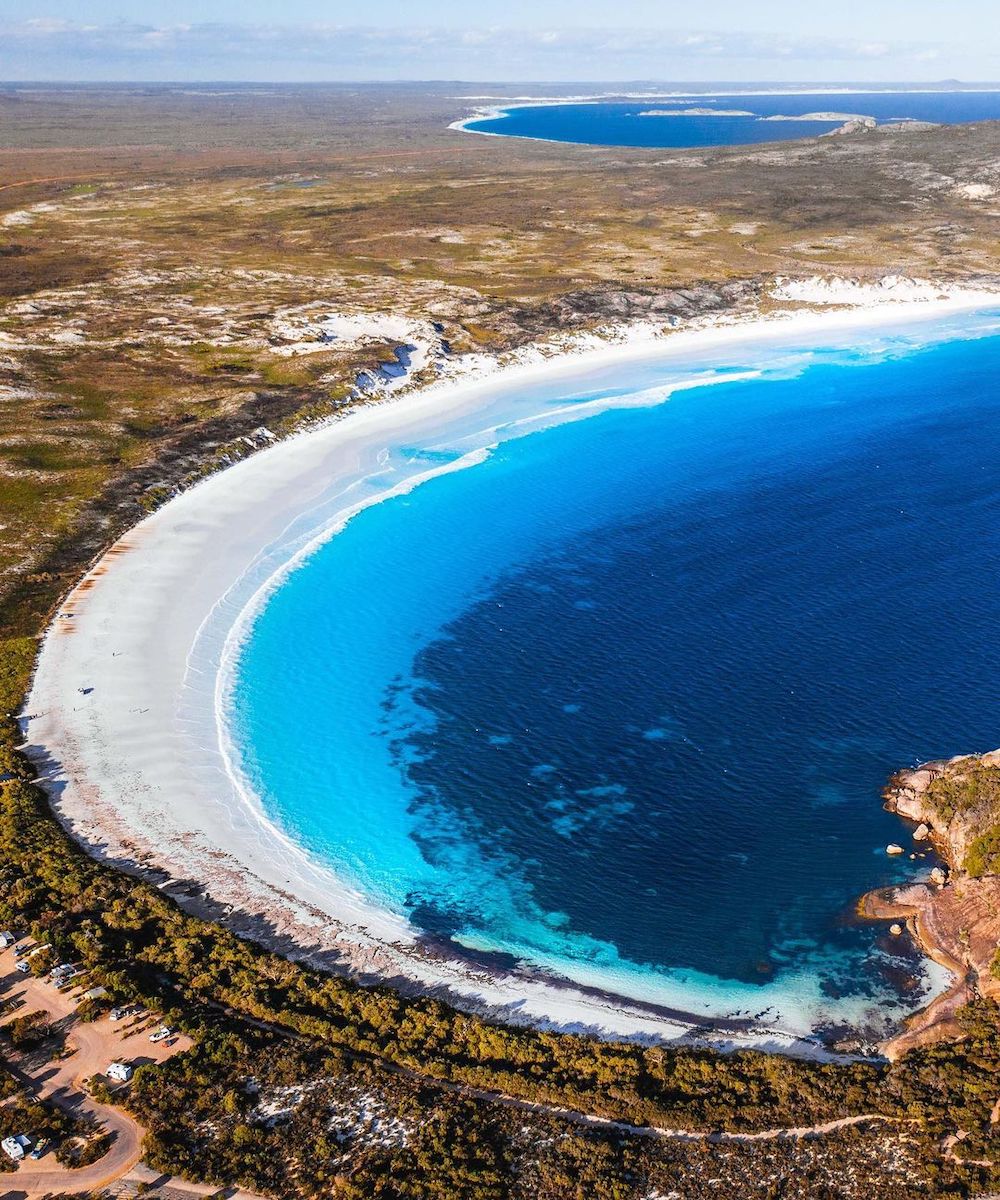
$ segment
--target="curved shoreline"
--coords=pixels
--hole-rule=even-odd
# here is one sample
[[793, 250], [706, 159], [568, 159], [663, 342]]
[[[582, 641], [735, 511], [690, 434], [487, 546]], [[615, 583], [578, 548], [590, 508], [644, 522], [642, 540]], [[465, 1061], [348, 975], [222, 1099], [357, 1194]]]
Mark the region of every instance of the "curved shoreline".
[[[877, 324], [905, 326], [995, 303], [995, 297], [977, 293], [939, 302], [885, 305], [881, 310], [804, 316], [673, 334], [667, 339], [515, 366], [488, 380], [438, 385], [357, 412], [255, 455], [176, 498], [117, 542], [67, 597], [45, 639], [29, 702], [29, 746], [61, 820], [92, 853], [126, 870], [156, 874], [188, 906], [286, 954], [363, 978], [388, 981], [404, 990], [438, 993], [459, 1004], [497, 1017], [626, 1036], [682, 1038], [705, 1020], [673, 1009], [625, 999], [582, 984], [543, 979], [533, 970], [512, 971], [442, 956], [416, 938], [405, 922], [377, 909], [269, 827], [236, 793], [219, 746], [208, 744], [198, 708], [208, 700], [216, 713], [221, 675], [205, 670], [205, 647], [221, 657], [248, 604], [318, 540], [328, 538], [358, 507], [384, 499], [385, 491], [359, 498], [359, 486], [378, 472], [386, 437], [439, 435], [461, 416], [489, 416], [490, 406], [528, 383], [567, 387], [626, 362], [677, 360], [688, 368], [701, 352], [709, 363], [720, 348], [763, 336], [778, 345], [809, 334], [836, 335]], [[724, 1043], [744, 1042], [807, 1052], [814, 1046], [789, 1033], [724, 1020], [714, 1022]], [[415, 486], [425, 476], [415, 473], [395, 486]]]
[[[987, 87], [954, 89], [940, 88], [884, 89], [832, 88], [817, 87], [812, 89], [736, 90], [709, 92], [660, 91], [656, 92], [608, 92], [599, 94], [559, 97], [544, 96], [536, 98], [515, 97], [508, 103], [501, 97], [454, 97], [458, 100], [481, 101], [469, 115], [450, 122], [446, 128], [452, 131], [487, 137], [497, 137], [595, 149], [698, 150], [714, 148], [700, 143], [689, 146], [640, 146], [575, 141], [570, 139], [504, 132], [500, 129], [472, 128], [481, 121], [499, 123], [516, 110], [529, 108], [587, 106], [635, 101], [670, 101], [749, 97], [886, 95], [997, 94], [1000, 89]], [[827, 114], [757, 116], [759, 121], [819, 123]], [[835, 114], [835, 119], [826, 123], [839, 124], [856, 120], [876, 120], [861, 114]], [[879, 126], [921, 122], [921, 117], [878, 122]], [[756, 116], [752, 113], [709, 112], [698, 115], [726, 116]], [[690, 113], [672, 112], [659, 114], [642, 113], [638, 116], [686, 116]], [[744, 148], [770, 143], [739, 143]]]

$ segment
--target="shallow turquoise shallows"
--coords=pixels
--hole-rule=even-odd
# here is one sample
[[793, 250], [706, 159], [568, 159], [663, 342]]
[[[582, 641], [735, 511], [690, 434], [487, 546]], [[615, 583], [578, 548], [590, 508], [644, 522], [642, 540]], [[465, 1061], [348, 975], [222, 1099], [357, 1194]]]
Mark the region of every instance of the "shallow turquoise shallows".
[[872, 1027], [917, 1005], [928, 981], [912, 948], [851, 916], [863, 891], [927, 872], [931, 860], [886, 857], [887, 842], [910, 843], [907, 828], [881, 808], [880, 790], [890, 772], [925, 758], [1000, 746], [1000, 585], [1000, 316], [996, 311], [854, 337], [855, 346], [764, 345], [728, 351], [711, 386], [693, 386], [651, 405], [652, 389], [684, 376], [684, 365], [630, 365], [575, 396], [520, 396], [519, 405], [544, 413], [586, 402], [589, 419], [478, 431], [474, 420], [451, 444], [388, 446], [391, 461], [444, 468], [469, 451], [473, 435], [500, 444], [484, 459], [365, 509], [273, 591], [243, 646], [228, 695], [228, 718], [242, 769], [270, 818], [313, 856], [435, 940], [459, 950], [505, 954], [551, 972], [702, 1015], [752, 1014], [795, 1030]]

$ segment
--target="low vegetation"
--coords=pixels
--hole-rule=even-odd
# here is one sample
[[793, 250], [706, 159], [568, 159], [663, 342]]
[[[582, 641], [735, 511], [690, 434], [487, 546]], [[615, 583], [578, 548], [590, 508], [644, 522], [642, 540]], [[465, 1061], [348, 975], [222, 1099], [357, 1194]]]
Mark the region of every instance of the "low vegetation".
[[0, 1031], [0, 1035], [16, 1050], [32, 1049], [41, 1045], [51, 1037], [52, 1031], [47, 1015], [37, 1011], [14, 1017], [4, 1025]]
[[988, 874], [1000, 874], [1000, 824], [994, 824], [985, 832], [973, 840], [966, 854], [963, 865], [968, 874], [974, 878], [980, 878]]
[[1000, 765], [974, 761], [963, 762], [960, 770], [941, 772], [929, 785], [926, 796], [941, 825], [946, 826], [957, 818], [972, 817], [981, 825], [994, 814], [1000, 815]]
[[15, 1076], [0, 1063], [0, 1102], [10, 1099], [20, 1092], [21, 1087]]

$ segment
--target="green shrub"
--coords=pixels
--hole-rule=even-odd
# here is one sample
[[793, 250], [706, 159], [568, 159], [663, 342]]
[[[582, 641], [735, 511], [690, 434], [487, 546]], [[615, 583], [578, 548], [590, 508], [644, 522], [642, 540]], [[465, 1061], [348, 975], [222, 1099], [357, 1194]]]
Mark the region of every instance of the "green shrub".
[[978, 878], [990, 874], [1000, 873], [1000, 824], [995, 824], [971, 843], [964, 859], [964, 868], [971, 877]]

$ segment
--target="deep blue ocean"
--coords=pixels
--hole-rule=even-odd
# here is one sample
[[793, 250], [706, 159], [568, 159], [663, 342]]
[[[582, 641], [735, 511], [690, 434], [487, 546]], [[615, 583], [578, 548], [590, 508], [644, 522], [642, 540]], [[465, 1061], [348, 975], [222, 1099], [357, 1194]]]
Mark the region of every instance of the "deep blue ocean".
[[[745, 346], [720, 368], [757, 367], [760, 377], [675, 391], [664, 404], [608, 411], [503, 442], [482, 462], [365, 509], [272, 593], [243, 649], [229, 705], [243, 768], [271, 817], [314, 855], [436, 939], [508, 954], [575, 978], [707, 1014], [761, 1012], [794, 1028], [865, 1022], [874, 1003], [891, 1015], [917, 1005], [919, 968], [901, 940], [852, 918], [854, 902], [867, 889], [927, 873], [931, 861], [886, 857], [887, 842], [911, 843], [908, 829], [881, 808], [880, 791], [892, 771], [924, 759], [1000, 745], [1000, 374], [1000, 316], [963, 316], [929, 345], [929, 331], [889, 334], [857, 349], [830, 348], [794, 355]], [[668, 368], [645, 365], [601, 386], [621, 397], [664, 380]], [[445, 447], [391, 447], [410, 462], [450, 461]]]
[[[466, 128], [480, 132], [581, 144], [671, 148], [756, 143], [814, 137], [838, 127], [843, 121], [767, 120], [774, 117], [795, 118], [807, 113], [857, 114], [874, 117], [881, 123], [910, 119], [948, 124], [1000, 119], [1000, 91], [911, 92], [830, 93], [717, 94], [667, 95], [628, 101], [531, 105], [506, 109], [498, 103], [499, 115], [468, 122]], [[743, 116], [687, 115], [642, 115], [671, 112], [682, 113], [694, 109], [747, 113]]]

